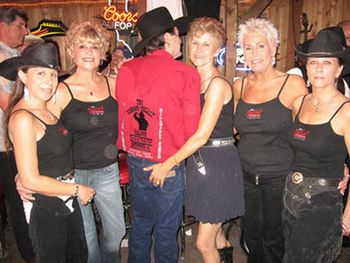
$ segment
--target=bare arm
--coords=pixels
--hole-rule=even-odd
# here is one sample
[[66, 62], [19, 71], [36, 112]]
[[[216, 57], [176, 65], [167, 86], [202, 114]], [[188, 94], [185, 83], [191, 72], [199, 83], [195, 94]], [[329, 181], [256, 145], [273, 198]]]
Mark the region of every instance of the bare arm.
[[231, 87], [226, 81], [220, 78], [216, 78], [211, 83], [208, 89], [205, 102], [197, 130], [175, 154], [162, 163], [151, 166], [144, 170], [151, 171], [150, 181], [155, 184], [162, 186], [166, 176], [173, 167], [196, 151], [207, 142], [213, 130], [220, 115], [225, 99], [225, 92], [231, 92]]
[[61, 182], [49, 177], [39, 174], [37, 155], [37, 137], [38, 131], [35, 123], [36, 121], [32, 116], [25, 112], [20, 111], [13, 114], [10, 119], [9, 128], [10, 135], [13, 143], [14, 150], [17, 168], [20, 179], [24, 187], [32, 191], [49, 196], [69, 196], [78, 195], [82, 203], [85, 204], [93, 197], [95, 191], [91, 188], [86, 186]]
[[[238, 102], [241, 96], [241, 89], [243, 78], [238, 78], [234, 83], [232, 87], [233, 93], [234, 110], [233, 108], [234, 115], [235, 114]], [[235, 128], [233, 128], [233, 134], [236, 134], [237, 132]]]
[[292, 109], [294, 102], [297, 98], [301, 96], [309, 93], [306, 87], [305, 81], [301, 77], [294, 75], [290, 75], [285, 88], [282, 92], [280, 97], [282, 102], [287, 108]]
[[[348, 153], [350, 154], [350, 107], [349, 103], [345, 104], [340, 113], [340, 118], [335, 119], [336, 122], [335, 125], [341, 127], [341, 131], [344, 137], [344, 138]], [[349, 234], [350, 236], [350, 195], [348, 195], [348, 197], [346, 205], [343, 214], [343, 234], [348, 236]], [[334, 129], [335, 131], [338, 129]]]
[[236, 112], [236, 108], [239, 100], [241, 96], [241, 87], [243, 79], [244, 78], [240, 78], [236, 80], [233, 84], [232, 89], [233, 93], [234, 107], [234, 113]]

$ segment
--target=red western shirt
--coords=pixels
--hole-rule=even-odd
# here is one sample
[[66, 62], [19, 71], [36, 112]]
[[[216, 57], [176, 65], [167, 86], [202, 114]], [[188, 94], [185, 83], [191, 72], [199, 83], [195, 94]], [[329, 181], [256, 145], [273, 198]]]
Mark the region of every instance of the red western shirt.
[[132, 155], [142, 158], [158, 162], [163, 161], [176, 152], [195, 131], [197, 127], [200, 115], [200, 77], [197, 71], [192, 67], [181, 62], [174, 60], [169, 53], [163, 50], [157, 50], [144, 57], [136, 58], [128, 62], [124, 63], [118, 74], [116, 95], [119, 107], [118, 112], [118, 147]]

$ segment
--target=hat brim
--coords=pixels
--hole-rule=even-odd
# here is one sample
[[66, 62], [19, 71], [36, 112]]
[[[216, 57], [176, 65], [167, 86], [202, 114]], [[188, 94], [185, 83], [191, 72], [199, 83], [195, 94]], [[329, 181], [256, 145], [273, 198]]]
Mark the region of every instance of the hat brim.
[[305, 59], [311, 57], [335, 57], [340, 58], [343, 62], [343, 66], [344, 66], [343, 70], [342, 75], [343, 76], [350, 74], [350, 48], [348, 47], [344, 50], [340, 52], [331, 53], [329, 52], [305, 52], [303, 47], [301, 43], [300, 45], [295, 46], [296, 55], [300, 58]]
[[302, 45], [298, 45], [294, 47], [297, 54], [297, 56], [302, 58], [313, 57], [337, 57], [341, 59], [349, 59], [350, 52], [350, 48], [348, 47], [345, 49], [341, 51], [337, 52], [305, 52], [303, 47]]
[[17, 79], [17, 75], [19, 70], [23, 68], [41, 67], [53, 69], [57, 71], [59, 76], [64, 73], [63, 72], [60, 68], [53, 66], [52, 67], [42, 63], [38, 61], [33, 60], [32, 63], [29, 64], [24, 61], [22, 57], [18, 56], [20, 57], [16, 57], [8, 59], [0, 63], [0, 75], [5, 78], [14, 81]]
[[139, 55], [140, 53], [144, 48], [148, 42], [150, 40], [158, 35], [159, 35], [176, 26], [177, 27], [179, 31], [179, 35], [181, 36], [186, 34], [188, 29], [188, 26], [190, 22], [190, 18], [188, 17], [181, 17], [175, 20], [162, 30], [162, 32], [156, 32], [150, 36], [146, 38], [141, 40], [138, 44], [136, 44], [132, 51], [132, 55], [135, 56]]

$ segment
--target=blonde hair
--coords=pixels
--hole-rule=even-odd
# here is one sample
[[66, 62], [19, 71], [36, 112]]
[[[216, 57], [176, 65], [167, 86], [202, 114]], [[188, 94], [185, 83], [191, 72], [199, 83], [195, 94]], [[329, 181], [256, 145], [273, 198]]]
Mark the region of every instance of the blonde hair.
[[226, 41], [226, 37], [225, 30], [222, 24], [217, 20], [213, 18], [207, 17], [200, 17], [191, 22], [189, 28], [188, 33], [188, 37], [191, 38], [197, 34], [200, 33], [209, 33], [213, 36], [216, 41], [218, 45], [218, 48], [220, 48], [224, 45]]
[[82, 22], [82, 23], [71, 26], [66, 35], [64, 41], [66, 48], [67, 55], [73, 60], [74, 54], [74, 49], [76, 45], [84, 41], [86, 41], [92, 44], [96, 44], [101, 48], [102, 52], [103, 59], [106, 59], [106, 54], [110, 47], [110, 37], [106, 29], [101, 25], [89, 22]]
[[259, 33], [265, 35], [270, 45], [271, 46], [275, 45], [277, 46], [279, 42], [279, 34], [277, 29], [275, 25], [270, 21], [265, 19], [259, 18], [253, 18], [248, 20], [242, 24], [239, 25], [238, 36], [238, 41], [241, 47], [243, 47], [243, 40], [245, 36], [246, 35], [252, 33]]

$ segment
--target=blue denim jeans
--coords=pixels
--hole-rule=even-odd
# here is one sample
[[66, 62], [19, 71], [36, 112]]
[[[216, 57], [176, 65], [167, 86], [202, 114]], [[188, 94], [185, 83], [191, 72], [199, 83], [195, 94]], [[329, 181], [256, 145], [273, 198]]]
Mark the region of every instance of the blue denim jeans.
[[75, 169], [75, 182], [91, 186], [96, 192], [94, 199], [97, 208], [103, 225], [103, 235], [100, 247], [99, 246], [94, 216], [91, 204], [85, 205], [87, 206], [80, 205], [84, 226], [88, 248], [89, 259], [89, 263], [111, 262], [115, 263], [120, 261], [120, 243], [125, 233], [125, 228], [124, 215], [121, 195], [121, 191], [119, 183], [119, 171], [117, 163], [114, 163], [104, 168], [89, 170], [85, 170]]
[[128, 261], [130, 263], [146, 263], [150, 262], [150, 252], [152, 237], [152, 233], [154, 233], [154, 248], [155, 262], [174, 263], [178, 261], [178, 253], [177, 232], [180, 225], [183, 205], [184, 183], [184, 165], [175, 168], [176, 175], [166, 179], [162, 188], [155, 186], [149, 182], [149, 178], [150, 172], [146, 172], [142, 169], [155, 163], [154, 162], [128, 155], [129, 177], [129, 182], [131, 194], [131, 200], [133, 212], [132, 226], [130, 235]]

